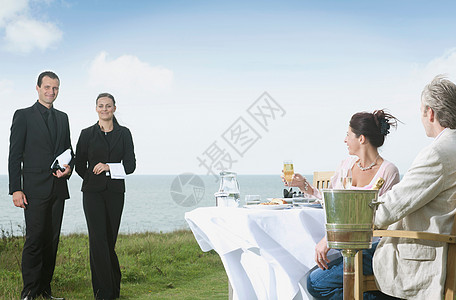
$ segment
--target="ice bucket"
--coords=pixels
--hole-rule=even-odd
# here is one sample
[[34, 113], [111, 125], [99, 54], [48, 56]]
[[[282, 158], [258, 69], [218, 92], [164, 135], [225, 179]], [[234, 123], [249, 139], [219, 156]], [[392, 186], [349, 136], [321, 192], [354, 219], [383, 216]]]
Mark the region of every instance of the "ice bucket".
[[378, 203], [378, 190], [350, 190], [322, 189], [326, 216], [326, 228], [328, 247], [338, 249], [368, 249], [372, 247], [373, 224], [376, 210]]

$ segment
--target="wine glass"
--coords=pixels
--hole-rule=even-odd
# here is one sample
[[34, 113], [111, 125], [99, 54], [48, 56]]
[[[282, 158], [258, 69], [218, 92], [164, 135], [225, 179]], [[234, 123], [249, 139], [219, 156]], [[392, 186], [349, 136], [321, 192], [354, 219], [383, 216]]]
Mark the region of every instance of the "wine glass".
[[306, 198], [305, 195], [300, 193], [301, 194], [294, 194], [292, 200], [293, 205], [295, 206], [299, 206], [303, 204], [308, 204], [309, 202], [309, 198]]
[[293, 166], [293, 162], [290, 160], [286, 160], [282, 163], [284, 163], [283, 171], [285, 180], [286, 180], [287, 184], [290, 184], [293, 178], [294, 172]]
[[260, 195], [246, 195], [245, 197], [245, 201], [246, 205], [257, 205], [261, 203], [261, 199]]
[[341, 174], [340, 179], [342, 185], [344, 189], [351, 189], [352, 185], [352, 173], [351, 169], [344, 169], [346, 170], [341, 170]]

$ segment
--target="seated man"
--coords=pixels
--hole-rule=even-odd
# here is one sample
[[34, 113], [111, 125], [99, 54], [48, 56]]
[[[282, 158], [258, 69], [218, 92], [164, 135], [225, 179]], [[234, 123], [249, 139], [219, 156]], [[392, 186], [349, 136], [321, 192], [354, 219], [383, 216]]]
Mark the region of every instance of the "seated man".
[[[427, 136], [434, 138], [433, 142], [420, 152], [401, 181], [378, 199], [385, 204], [380, 205], [376, 213], [375, 226], [379, 228], [387, 228], [393, 230], [403, 230], [424, 231], [436, 233], [450, 234], [456, 210], [456, 84], [437, 75], [424, 89], [421, 98], [421, 119]], [[405, 299], [442, 299], [445, 279], [446, 254], [447, 250], [445, 243], [383, 237], [374, 251], [367, 251], [363, 257], [369, 265], [373, 255], [373, 270], [381, 293], [365, 293], [365, 299], [390, 299], [388, 295]], [[343, 289], [341, 261], [328, 263], [328, 269], [324, 270], [318, 269], [309, 275], [308, 290], [316, 299], [342, 299]], [[364, 269], [365, 274], [373, 273], [368, 264]]]

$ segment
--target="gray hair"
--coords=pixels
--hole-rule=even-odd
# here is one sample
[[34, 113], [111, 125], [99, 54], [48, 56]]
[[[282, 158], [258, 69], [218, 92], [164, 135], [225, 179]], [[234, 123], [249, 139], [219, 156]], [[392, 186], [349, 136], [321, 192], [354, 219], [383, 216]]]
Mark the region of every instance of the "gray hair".
[[435, 113], [437, 119], [442, 127], [456, 129], [456, 85], [442, 75], [438, 75], [427, 85], [426, 85], [421, 95], [421, 100], [424, 106], [431, 108]]

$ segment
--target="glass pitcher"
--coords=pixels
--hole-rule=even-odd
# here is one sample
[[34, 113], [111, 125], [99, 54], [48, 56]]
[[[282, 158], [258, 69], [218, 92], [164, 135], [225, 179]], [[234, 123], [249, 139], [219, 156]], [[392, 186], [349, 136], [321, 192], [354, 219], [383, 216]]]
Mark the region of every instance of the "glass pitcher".
[[220, 174], [221, 180], [219, 189], [218, 193], [215, 194], [216, 198], [216, 205], [222, 207], [239, 207], [240, 197], [240, 193], [238, 181], [237, 181], [235, 172], [223, 171]]

